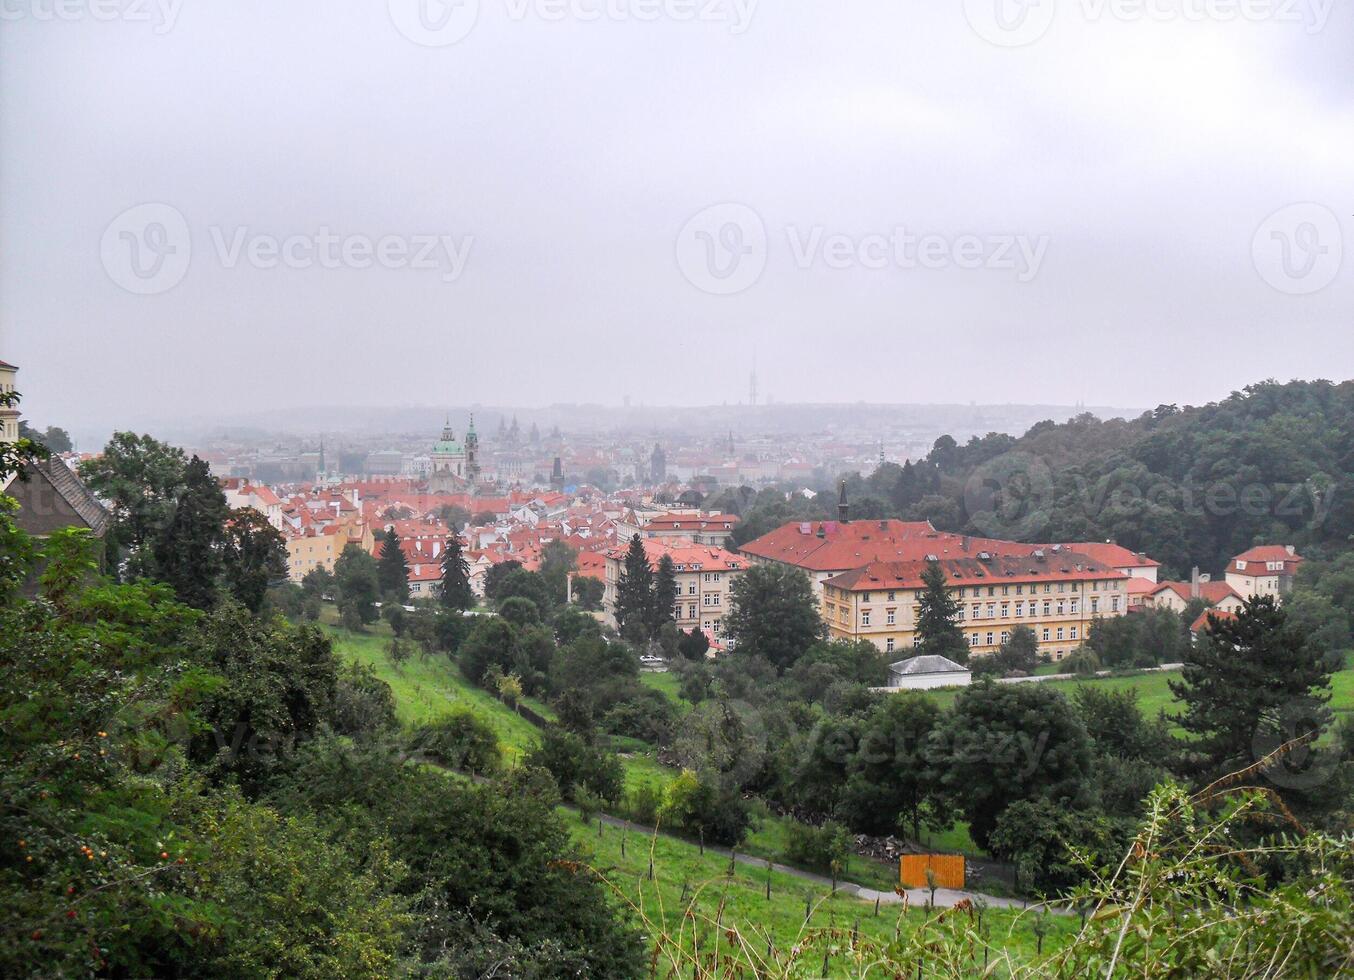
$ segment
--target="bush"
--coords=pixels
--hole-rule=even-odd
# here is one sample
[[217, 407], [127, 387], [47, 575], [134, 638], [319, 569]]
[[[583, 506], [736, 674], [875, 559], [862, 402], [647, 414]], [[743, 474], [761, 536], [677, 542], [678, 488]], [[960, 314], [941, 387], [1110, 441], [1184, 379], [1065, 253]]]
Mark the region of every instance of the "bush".
[[565, 799], [573, 800], [577, 787], [582, 787], [609, 803], [613, 803], [620, 799], [623, 791], [623, 771], [619, 760], [611, 753], [585, 742], [579, 735], [552, 726], [544, 732], [540, 742], [531, 748], [524, 761], [526, 765], [543, 769], [551, 774]]
[[818, 828], [797, 821], [790, 824], [785, 849], [785, 857], [790, 863], [825, 872], [842, 869], [853, 851], [854, 838], [845, 827], [833, 821], [828, 821]]
[[751, 823], [751, 814], [747, 804], [735, 790], [720, 787], [712, 777], [703, 774], [699, 776], [690, 769], [685, 769], [666, 788], [660, 814], [669, 827], [680, 829], [707, 842], [734, 847], [743, 840]]
[[368, 735], [394, 727], [396, 723], [396, 705], [393, 692], [389, 685], [378, 677], [374, 669], [365, 665], [350, 663], [340, 669], [336, 683], [333, 727], [337, 733], [350, 736]]
[[415, 729], [411, 744], [411, 750], [446, 767], [479, 774], [495, 772], [501, 767], [501, 753], [497, 738], [491, 727], [476, 715], [468, 711], [460, 711]]
[[585, 824], [589, 823], [594, 815], [604, 810], [606, 802], [582, 784], [572, 787], [570, 794], [579, 813], [580, 819]]
[[632, 819], [641, 824], [652, 826], [657, 823], [663, 800], [663, 796], [661, 790], [651, 782], [643, 782], [630, 793], [629, 800], [629, 813]]

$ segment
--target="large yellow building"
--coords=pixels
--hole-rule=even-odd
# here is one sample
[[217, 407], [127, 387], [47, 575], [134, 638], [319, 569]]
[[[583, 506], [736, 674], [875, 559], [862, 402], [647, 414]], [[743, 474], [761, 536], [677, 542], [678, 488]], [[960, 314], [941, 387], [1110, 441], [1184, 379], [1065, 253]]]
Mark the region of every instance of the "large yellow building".
[[[647, 557], [655, 570], [664, 554], [671, 558], [675, 568], [678, 592], [673, 612], [676, 625], [685, 631], [701, 628], [714, 643], [726, 644], [723, 634], [723, 618], [731, 608], [731, 586], [745, 567], [745, 561], [737, 555], [715, 546], [697, 545], [688, 538], [650, 538], [642, 540]], [[626, 548], [616, 548], [606, 553], [603, 606], [605, 621], [614, 628], [618, 625], [615, 616], [619, 584], [624, 568]]]
[[[1060, 661], [1082, 644], [1094, 618], [1123, 615], [1127, 610], [1127, 574], [1081, 553], [1060, 550], [1033, 549], [1025, 556], [1001, 556], [982, 552], [972, 557], [938, 559], [952, 596], [959, 605], [958, 621], [974, 655], [995, 653], [1018, 625], [1033, 629], [1041, 653]], [[927, 561], [874, 562], [823, 581], [822, 616], [832, 639], [868, 640], [885, 653], [910, 653], [921, 642], [916, 632], [917, 602]]]

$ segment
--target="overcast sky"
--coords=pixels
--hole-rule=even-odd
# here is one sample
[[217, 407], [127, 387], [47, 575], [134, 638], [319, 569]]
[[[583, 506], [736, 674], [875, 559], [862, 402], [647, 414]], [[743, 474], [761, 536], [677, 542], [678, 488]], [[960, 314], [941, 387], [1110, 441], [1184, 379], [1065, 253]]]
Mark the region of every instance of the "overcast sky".
[[1354, 138], [1354, 5], [1346, 0], [1155, 0], [1151, 11], [1103, 0], [858, 0], [531, 0], [336, 2], [285, 0], [0, 0], [0, 358], [20, 365], [26, 413], [42, 424], [98, 425], [296, 405], [539, 404], [574, 401], [703, 404], [745, 400], [754, 355], [763, 395], [786, 401], [1203, 403], [1263, 377], [1354, 377]]

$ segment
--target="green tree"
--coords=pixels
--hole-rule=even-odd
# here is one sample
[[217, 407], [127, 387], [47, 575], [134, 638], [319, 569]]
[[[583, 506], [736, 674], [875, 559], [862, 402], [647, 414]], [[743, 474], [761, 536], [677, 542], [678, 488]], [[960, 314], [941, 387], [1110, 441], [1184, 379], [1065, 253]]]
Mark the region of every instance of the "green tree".
[[914, 840], [920, 840], [923, 824], [942, 829], [951, 822], [940, 775], [932, 757], [931, 739], [942, 726], [942, 713], [934, 700], [917, 691], [888, 696], [874, 707], [861, 723], [857, 748], [847, 764], [848, 777], [841, 804], [842, 816], [852, 828], [868, 834], [887, 835], [907, 827]]
[[301, 585], [308, 598], [320, 600], [334, 595], [336, 588], [335, 580], [332, 573], [320, 565], [306, 572], [301, 581]]
[[218, 581], [225, 567], [224, 550], [225, 525], [229, 511], [219, 484], [211, 474], [207, 463], [194, 455], [185, 470], [185, 480], [169, 522], [161, 531], [155, 543], [155, 561], [157, 577], [171, 585], [180, 601], [199, 609], [210, 609], [216, 602]]
[[670, 555], [664, 554], [659, 559], [653, 580], [653, 593], [648, 624], [650, 637], [657, 636], [664, 623], [673, 623], [675, 612], [674, 608], [679, 596], [679, 588], [676, 575], [676, 567]]
[[285, 540], [261, 513], [251, 507], [231, 512], [224, 530], [222, 555], [225, 584], [235, 599], [255, 614], [261, 610], [269, 587], [284, 582], [287, 575], [287, 552]]
[[182, 450], [160, 442], [148, 435], [117, 431], [99, 456], [82, 462], [78, 469], [84, 482], [108, 504], [113, 520], [108, 542], [123, 561], [122, 573], [128, 577], [153, 576], [155, 572], [154, 544], [174, 515], [176, 504], [186, 480], [187, 461]]
[[985, 848], [1000, 814], [1015, 801], [1044, 798], [1063, 806], [1086, 807], [1094, 801], [1091, 742], [1079, 717], [1063, 695], [1043, 684], [994, 684], [986, 682], [962, 690], [947, 720], [932, 744], [944, 791], [957, 800], [975, 842]]
[[555, 603], [563, 602], [568, 588], [568, 575], [577, 569], [577, 552], [562, 540], [551, 540], [542, 547], [539, 572], [547, 591], [552, 597]]
[[409, 588], [408, 584], [409, 570], [408, 563], [395, 530], [391, 526], [380, 539], [379, 556], [377, 563], [377, 575], [380, 592], [384, 602], [407, 604], [409, 597]]
[[499, 563], [490, 567], [485, 575], [484, 588], [485, 597], [491, 602], [497, 602], [500, 597], [500, 592], [503, 582], [516, 571], [522, 570], [524, 566], [518, 561], [510, 559]]
[[543, 732], [540, 741], [529, 750], [524, 761], [525, 765], [543, 768], [551, 774], [565, 799], [572, 799], [576, 789], [581, 786], [610, 804], [619, 801], [623, 792], [623, 770], [619, 760], [614, 754], [587, 742], [580, 736], [557, 727], [550, 727]]
[[414, 752], [439, 764], [456, 770], [473, 772], [479, 775], [491, 774], [500, 768], [502, 760], [501, 750], [493, 728], [483, 719], [470, 710], [460, 710], [419, 727], [413, 733], [411, 747]]
[[461, 611], [474, 607], [475, 598], [470, 582], [470, 569], [463, 551], [459, 535], [454, 532], [448, 536], [442, 558], [442, 581], [439, 588], [438, 596], [443, 606], [449, 609]]
[[476, 684], [481, 684], [491, 667], [498, 667], [500, 671], [511, 670], [516, 637], [514, 629], [509, 622], [499, 617], [480, 617], [461, 646], [459, 652], [459, 663], [467, 678]]
[[1285, 611], [1268, 596], [1251, 597], [1234, 619], [1215, 620], [1186, 657], [1179, 681], [1168, 681], [1172, 692], [1185, 708], [1176, 720], [1194, 738], [1182, 747], [1186, 768], [1205, 782], [1250, 765], [1282, 743], [1303, 735], [1319, 736], [1329, 723], [1329, 670], [1322, 657], [1288, 621]]
[[993, 856], [1015, 866], [1027, 879], [1019, 882], [1019, 887], [1033, 889], [1036, 893], [1050, 897], [1060, 896], [1085, 881], [1094, 867], [1102, 865], [1113, 857], [1118, 845], [1108, 821], [1102, 817], [1068, 808], [1047, 799], [1016, 801], [1000, 814], [990, 837], [989, 848]]
[[381, 596], [377, 561], [357, 544], [348, 543], [335, 563], [334, 574], [336, 602], [341, 615], [362, 625], [373, 623], [379, 618], [375, 604]]
[[724, 617], [724, 630], [739, 657], [762, 657], [782, 672], [792, 665], [816, 642], [822, 638], [824, 629], [812, 587], [806, 575], [798, 568], [777, 564], [759, 564], [747, 568], [734, 581], [730, 590], [732, 607]]
[[629, 543], [617, 583], [617, 592], [614, 615], [622, 635], [632, 642], [642, 642], [650, 636], [649, 626], [653, 619], [653, 573], [646, 550], [639, 535], [635, 533]]
[[574, 603], [582, 609], [589, 611], [601, 611], [605, 590], [605, 583], [600, 579], [585, 575], [576, 575], [573, 580], [573, 595]]
[[684, 632], [678, 642], [678, 651], [683, 658], [690, 661], [703, 662], [710, 645], [708, 638], [698, 627], [694, 627], [688, 632]]
[[922, 577], [923, 588], [917, 595], [917, 610], [916, 633], [920, 640], [918, 655], [940, 656], [960, 664], [968, 663], [969, 647], [958, 621], [959, 604], [947, 587], [945, 574], [938, 560], [927, 561]]

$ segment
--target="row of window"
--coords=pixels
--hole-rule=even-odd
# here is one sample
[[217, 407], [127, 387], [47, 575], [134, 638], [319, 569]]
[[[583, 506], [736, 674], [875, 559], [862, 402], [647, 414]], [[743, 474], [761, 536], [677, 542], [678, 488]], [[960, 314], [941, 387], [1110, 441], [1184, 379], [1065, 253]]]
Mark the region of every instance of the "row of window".
[[[992, 618], [1012, 618], [1011, 603], [998, 603], [988, 602], [986, 606], [986, 615], [983, 614], [983, 603], [974, 603], [969, 607], [959, 606], [957, 620]], [[1042, 604], [1042, 617], [1078, 615], [1080, 610], [1078, 597], [1065, 600], [1045, 600]], [[844, 622], [849, 620], [849, 606], [839, 606], [828, 602], [828, 617]], [[1026, 603], [1022, 600], [1014, 602], [1014, 618], [1024, 618], [1026, 614]], [[860, 613], [860, 626], [867, 627], [872, 625], [872, 610], [864, 609]], [[885, 609], [885, 625], [897, 625], [896, 609]], [[1041, 615], [1036, 601], [1030, 600], [1028, 604], [1028, 615], [1033, 618]], [[1099, 597], [1093, 597], [1090, 602], [1090, 613], [1097, 614], [1101, 611]], [[1111, 596], [1110, 611], [1117, 614], [1120, 609], [1119, 596]]]
[[[960, 586], [957, 591], [957, 597], [961, 599], [997, 595], [998, 585], [986, 586]], [[1097, 581], [1089, 583], [1089, 591], [1117, 591], [1122, 589], [1122, 580], [1111, 580], [1103, 582]], [[1022, 584], [1004, 584], [999, 587], [1001, 596], [1012, 595], [1012, 588], [1017, 596], [1025, 594], [1026, 585]], [[1049, 582], [1043, 584], [1042, 593], [1047, 594], [1053, 593], [1055, 584], [1057, 593], [1068, 592], [1068, 582]], [[897, 601], [897, 591], [888, 591], [885, 595], [888, 602]], [[1032, 583], [1028, 585], [1029, 595], [1040, 592], [1038, 583]], [[871, 602], [872, 593], [865, 592], [860, 594], [860, 602]], [[1077, 591], [1073, 586], [1072, 591]]]

